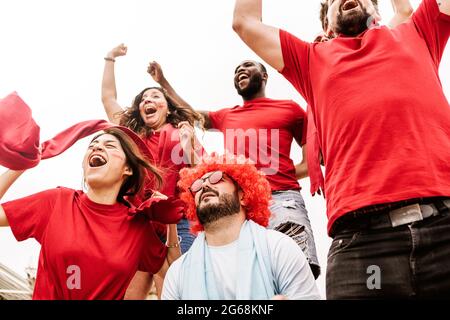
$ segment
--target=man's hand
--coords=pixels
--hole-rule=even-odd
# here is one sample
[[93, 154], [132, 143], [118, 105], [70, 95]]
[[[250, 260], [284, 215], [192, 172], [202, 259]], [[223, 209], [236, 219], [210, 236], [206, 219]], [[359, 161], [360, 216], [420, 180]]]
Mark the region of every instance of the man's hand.
[[165, 79], [164, 76], [161, 66], [155, 61], [151, 61], [153, 62], [150, 62], [148, 67], [147, 72], [152, 76], [153, 80], [159, 84]]
[[114, 59], [120, 56], [125, 56], [127, 53], [127, 47], [122, 43], [111, 50], [106, 56]]

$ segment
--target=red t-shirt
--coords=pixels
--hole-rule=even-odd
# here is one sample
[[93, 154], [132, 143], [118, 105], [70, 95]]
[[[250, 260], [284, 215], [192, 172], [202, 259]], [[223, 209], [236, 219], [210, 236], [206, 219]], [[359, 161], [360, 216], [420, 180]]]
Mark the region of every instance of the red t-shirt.
[[375, 27], [356, 37], [340, 37], [324, 43], [307, 43], [280, 29], [280, 37], [285, 67], [281, 72], [307, 100], [313, 111], [323, 154], [326, 171], [325, 186], [329, 230], [336, 219], [347, 212], [370, 205], [399, 201], [412, 198], [438, 196], [450, 196], [450, 109], [442, 88], [438, 74], [438, 67], [450, 33], [450, 17], [440, 13], [435, 0], [424, 0], [410, 21], [392, 29], [385, 27]]
[[295, 167], [290, 156], [291, 146], [294, 138], [301, 146], [305, 143], [304, 127], [306, 123], [306, 113], [298, 104], [290, 100], [275, 100], [267, 98], [260, 98], [244, 102], [244, 106], [238, 106], [223, 109], [209, 113], [212, 128], [217, 129], [224, 134], [224, 147], [230, 152], [237, 155], [244, 155], [254, 161], [257, 168], [265, 173], [273, 191], [282, 190], [299, 189], [300, 187], [295, 176]]
[[146, 138], [145, 141], [152, 153], [156, 163], [162, 172], [163, 178], [163, 184], [161, 190], [162, 193], [168, 196], [177, 196], [179, 192], [177, 185], [179, 178], [179, 171], [188, 166], [184, 158], [183, 159], [184, 154], [180, 145], [178, 129], [174, 127], [170, 124], [166, 124], [161, 131], [153, 133]]
[[33, 299], [51, 299], [66, 300], [103, 299], [107, 300], [122, 299], [130, 282], [138, 269], [155, 274], [160, 269], [166, 256], [167, 250], [155, 233], [151, 224], [143, 215], [129, 216], [127, 207], [123, 204], [103, 205], [92, 202], [83, 192], [65, 188], [58, 188], [49, 190], [20, 199], [2, 204], [13, 233], [18, 241], [34, 238], [42, 245], [41, 249]]

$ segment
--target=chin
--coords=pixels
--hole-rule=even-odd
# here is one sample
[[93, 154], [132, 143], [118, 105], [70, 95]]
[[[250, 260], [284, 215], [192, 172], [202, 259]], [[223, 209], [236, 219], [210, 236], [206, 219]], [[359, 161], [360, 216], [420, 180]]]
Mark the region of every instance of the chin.
[[209, 199], [205, 200], [200, 203], [199, 208], [202, 208], [206, 206], [213, 205], [218, 203], [217, 197], [214, 197], [214, 199]]

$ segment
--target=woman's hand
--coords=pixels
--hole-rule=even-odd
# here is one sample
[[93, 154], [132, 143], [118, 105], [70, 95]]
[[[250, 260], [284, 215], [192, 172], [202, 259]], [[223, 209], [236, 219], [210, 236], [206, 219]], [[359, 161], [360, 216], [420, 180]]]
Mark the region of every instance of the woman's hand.
[[194, 166], [199, 163], [200, 163], [202, 154], [202, 146], [196, 138], [194, 129], [190, 123], [186, 121], [178, 123], [180, 145], [183, 151], [185, 159], [190, 166]]
[[107, 57], [115, 59], [116, 58], [120, 56], [125, 56], [127, 53], [127, 47], [122, 43], [111, 50], [107, 55]]
[[183, 121], [178, 124], [179, 133], [179, 137], [180, 143], [184, 151], [185, 149], [186, 151], [185, 147], [191, 147], [192, 149], [195, 133], [194, 129], [189, 122], [185, 121]]
[[164, 200], [167, 200], [168, 198], [167, 196], [157, 191], [156, 191], [152, 194], [152, 198], [156, 198]]

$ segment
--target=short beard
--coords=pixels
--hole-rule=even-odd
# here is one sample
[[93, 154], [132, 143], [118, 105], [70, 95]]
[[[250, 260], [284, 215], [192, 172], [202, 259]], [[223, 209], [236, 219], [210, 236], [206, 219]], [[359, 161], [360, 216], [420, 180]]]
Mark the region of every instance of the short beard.
[[235, 83], [235, 87], [239, 95], [245, 100], [249, 100], [251, 99], [261, 90], [263, 81], [261, 74], [257, 73], [255, 73], [249, 80], [248, 84], [245, 88], [241, 89], [238, 84], [239, 83]]
[[240, 212], [240, 202], [237, 193], [230, 194], [223, 194], [219, 196], [219, 202], [214, 204], [206, 204], [201, 207], [197, 207], [196, 211], [199, 222], [204, 226], [208, 224], [212, 223], [224, 217], [235, 215]]
[[339, 12], [337, 16], [337, 20], [335, 34], [342, 34], [348, 36], [356, 36], [368, 29], [372, 16], [368, 13], [366, 9], [362, 7], [361, 3], [357, 0], [359, 4], [362, 11], [356, 13], [351, 15], [344, 16], [342, 9], [339, 9]]

